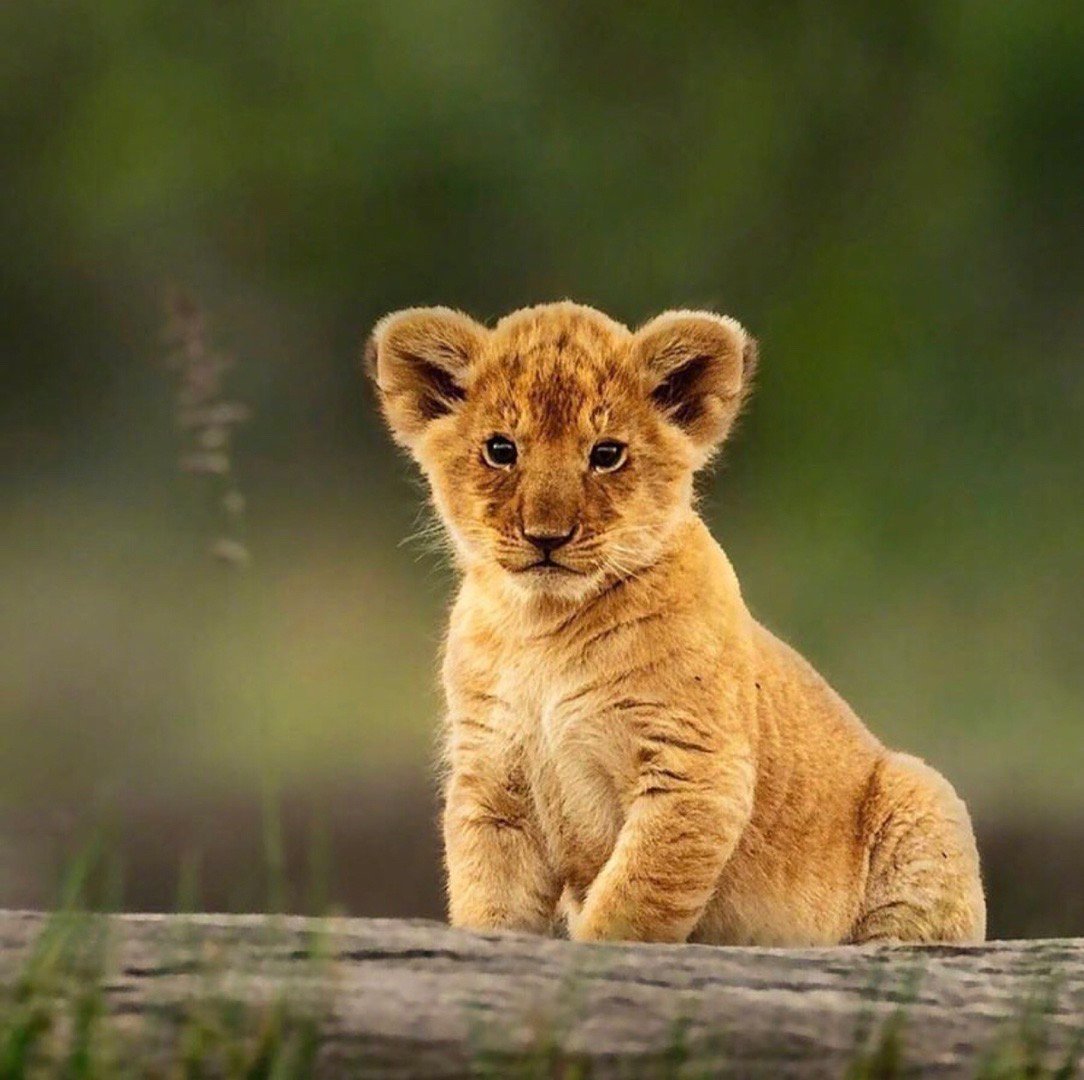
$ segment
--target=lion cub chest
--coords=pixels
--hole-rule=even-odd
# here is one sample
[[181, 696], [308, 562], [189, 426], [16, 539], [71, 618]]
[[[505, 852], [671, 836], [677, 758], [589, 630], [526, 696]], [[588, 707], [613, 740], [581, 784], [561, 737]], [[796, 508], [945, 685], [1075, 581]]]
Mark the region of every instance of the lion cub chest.
[[586, 889], [610, 855], [624, 819], [633, 776], [633, 749], [609, 702], [619, 694], [595, 683], [589, 674], [555, 663], [541, 651], [510, 659], [503, 665], [495, 696], [500, 703], [500, 726], [514, 736], [527, 790], [554, 869], [573, 890]]

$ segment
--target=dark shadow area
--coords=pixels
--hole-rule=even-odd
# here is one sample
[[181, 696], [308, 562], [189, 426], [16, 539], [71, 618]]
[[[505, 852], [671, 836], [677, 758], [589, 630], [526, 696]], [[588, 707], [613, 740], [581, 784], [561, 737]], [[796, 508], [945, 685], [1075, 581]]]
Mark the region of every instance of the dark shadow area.
[[[310, 794], [286, 795], [282, 805], [285, 908], [294, 913], [334, 912], [359, 916], [444, 918], [437, 804], [424, 790], [408, 781], [397, 785], [366, 785], [323, 792], [318, 801]], [[192, 805], [153, 800], [125, 806], [122, 826], [106, 831], [105, 862], [117, 866], [123, 879], [119, 905], [105, 897], [106, 906], [129, 911], [173, 911], [179, 906], [229, 913], [265, 910], [277, 885], [268, 869], [264, 820], [260, 801], [220, 795]], [[990, 939], [1084, 936], [1084, 863], [1076, 854], [1084, 848], [1084, 833], [1059, 820], [978, 820], [977, 827], [987, 892]], [[4, 885], [0, 892], [0, 907], [50, 907], [52, 883], [62, 876], [62, 852], [70, 861], [80, 852], [74, 821], [47, 831], [39, 823], [4, 821]], [[196, 885], [184, 884], [195, 868]]]

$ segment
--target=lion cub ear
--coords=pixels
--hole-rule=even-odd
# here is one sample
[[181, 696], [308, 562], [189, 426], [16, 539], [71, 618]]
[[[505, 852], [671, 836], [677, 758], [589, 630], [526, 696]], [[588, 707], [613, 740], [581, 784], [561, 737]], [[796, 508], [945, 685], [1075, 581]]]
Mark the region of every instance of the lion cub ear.
[[466, 396], [466, 375], [488, 332], [484, 327], [463, 313], [442, 307], [407, 309], [389, 314], [377, 323], [365, 348], [366, 365], [376, 384], [385, 418], [396, 441], [411, 449], [432, 421], [455, 411]]
[[634, 337], [635, 354], [646, 375], [651, 399], [667, 419], [686, 434], [701, 454], [701, 464], [726, 437], [750, 388], [757, 361], [756, 342], [736, 320], [709, 312], [689, 311], [670, 311], [657, 316], [639, 330]]

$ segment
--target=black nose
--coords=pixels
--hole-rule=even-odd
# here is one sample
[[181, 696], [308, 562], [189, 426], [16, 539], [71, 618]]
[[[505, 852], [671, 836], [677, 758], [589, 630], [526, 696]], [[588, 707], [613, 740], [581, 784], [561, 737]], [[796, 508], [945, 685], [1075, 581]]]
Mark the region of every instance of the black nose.
[[577, 531], [575, 526], [564, 534], [550, 534], [532, 533], [524, 530], [524, 538], [546, 556], [569, 543], [574, 537]]

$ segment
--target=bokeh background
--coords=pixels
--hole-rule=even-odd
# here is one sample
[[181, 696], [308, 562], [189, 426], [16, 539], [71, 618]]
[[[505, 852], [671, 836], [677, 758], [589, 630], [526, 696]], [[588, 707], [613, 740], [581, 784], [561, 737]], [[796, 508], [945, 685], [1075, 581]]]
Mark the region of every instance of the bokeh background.
[[[985, 858], [994, 934], [1084, 933], [1084, 365], [1084, 4], [951, 0], [876, 6], [854, 0], [752, 4], [506, 0], [287, 3], [255, 0], [11, 0], [0, 7], [0, 332], [3, 344], [0, 660], [0, 905], [50, 904], [64, 866], [96, 835], [109, 853], [112, 902], [135, 908], [334, 907], [358, 914], [440, 914], [440, 877], [430, 765], [438, 703], [435, 656], [453, 577], [413, 534], [424, 492], [383, 434], [356, 359], [372, 321], [395, 306], [439, 301], [490, 319], [525, 303], [573, 296], [633, 324], [668, 306], [706, 306], [737, 315], [761, 340], [759, 394], [721, 469], [704, 483], [704, 510], [735, 563], [754, 613], [808, 655], [879, 733], [943, 768], [974, 808]], [[208, 556], [220, 527], [207, 507], [221, 480], [180, 471], [192, 434], [177, 430], [178, 379], [163, 343], [162, 295], [172, 282], [200, 298], [210, 342], [237, 358], [222, 394], [254, 410], [231, 444], [230, 476], [246, 499], [247, 571]]]

